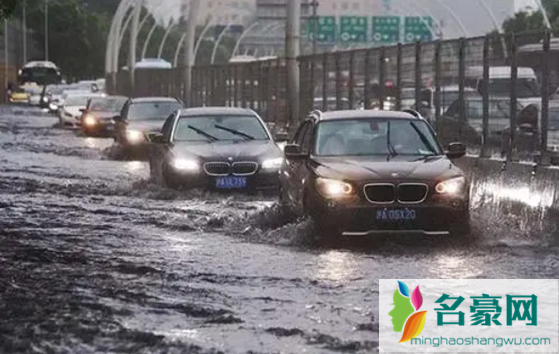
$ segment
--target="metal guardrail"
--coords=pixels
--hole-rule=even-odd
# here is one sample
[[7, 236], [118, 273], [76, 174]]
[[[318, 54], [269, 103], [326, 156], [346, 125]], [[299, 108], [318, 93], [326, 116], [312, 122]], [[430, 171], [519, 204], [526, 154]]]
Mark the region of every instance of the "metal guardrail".
[[[489, 35], [482, 37], [336, 52], [300, 57], [300, 112], [308, 112], [315, 108], [323, 110], [355, 108], [370, 109], [382, 107], [393, 109], [414, 108], [429, 118], [443, 143], [460, 140], [468, 144], [471, 153], [484, 157], [499, 157], [509, 161], [528, 160], [544, 165], [559, 159], [559, 100], [555, 101], [555, 92], [559, 86], [559, 41], [552, 39], [555, 34], [543, 31], [511, 35]], [[291, 117], [287, 103], [287, 87], [285, 61], [281, 59], [194, 67], [193, 72], [193, 93], [187, 100], [189, 106], [239, 106], [253, 109], [276, 126], [296, 126], [299, 117]], [[184, 89], [182, 68], [166, 70], [136, 70], [135, 88], [128, 87], [128, 72], [117, 73], [116, 93], [134, 96], [167, 96], [184, 97]]]

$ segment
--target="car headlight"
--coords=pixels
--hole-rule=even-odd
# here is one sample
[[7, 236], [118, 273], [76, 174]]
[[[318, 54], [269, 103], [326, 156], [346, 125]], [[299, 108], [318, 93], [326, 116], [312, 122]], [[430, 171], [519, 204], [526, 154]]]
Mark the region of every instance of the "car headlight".
[[126, 133], [127, 140], [132, 143], [136, 143], [140, 142], [144, 140], [144, 136], [142, 132], [141, 131], [133, 130], [127, 130]]
[[89, 115], [86, 115], [84, 118], [84, 124], [87, 126], [93, 126], [97, 124], [97, 120], [93, 116]]
[[451, 195], [455, 195], [460, 194], [463, 192], [466, 185], [466, 181], [465, 177], [455, 177], [439, 183], [436, 185], [435, 189], [438, 194]]
[[50, 100], [46, 97], [44, 97], [43, 96], [42, 101], [46, 103], [47, 102]]
[[177, 170], [193, 172], [195, 172], [199, 171], [200, 166], [198, 162], [194, 160], [186, 159], [174, 159], [172, 163], [173, 167]]
[[316, 181], [317, 188], [320, 194], [326, 197], [337, 197], [351, 195], [354, 191], [353, 186], [350, 184], [342, 181], [322, 178], [318, 178]]
[[269, 170], [272, 169], [280, 169], [283, 163], [283, 158], [279, 157], [280, 158], [275, 158], [264, 160], [262, 163], [262, 168], [265, 169]]
[[54, 111], [58, 110], [58, 106], [56, 104], [52, 104], [52, 102], [49, 106], [49, 109], [53, 111]]

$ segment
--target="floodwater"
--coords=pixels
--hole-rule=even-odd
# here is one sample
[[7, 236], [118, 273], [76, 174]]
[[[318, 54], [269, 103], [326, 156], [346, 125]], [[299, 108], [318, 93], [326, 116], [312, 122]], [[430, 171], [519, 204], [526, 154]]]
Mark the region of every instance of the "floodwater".
[[281, 213], [273, 197], [226, 196], [199, 192], [174, 192], [148, 183], [149, 169], [144, 162], [111, 161], [107, 153], [113, 140], [80, 137], [76, 132], [54, 128], [57, 119], [28, 108], [16, 110], [4, 108], [0, 115], [0, 342], [0, 353], [310, 353], [375, 352], [378, 347], [378, 279], [412, 278], [558, 278], [559, 252], [555, 236], [521, 225], [522, 218], [509, 209], [508, 216], [475, 211], [488, 201], [478, 196], [473, 205], [474, 232], [470, 238], [457, 243], [442, 239], [382, 239], [339, 246], [324, 246], [315, 242], [311, 222], [291, 220]]

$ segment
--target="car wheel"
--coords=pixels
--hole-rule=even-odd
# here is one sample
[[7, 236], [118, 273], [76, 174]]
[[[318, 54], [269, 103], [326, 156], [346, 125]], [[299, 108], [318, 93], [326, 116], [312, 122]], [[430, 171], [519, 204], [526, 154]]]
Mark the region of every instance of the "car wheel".
[[168, 188], [177, 190], [180, 189], [181, 185], [180, 184], [172, 172], [170, 171], [169, 166], [165, 163], [163, 163], [163, 165], [161, 169], [162, 183], [163, 186]]
[[317, 238], [320, 243], [327, 244], [333, 244], [338, 242], [341, 240], [340, 236], [341, 232], [335, 221], [329, 220], [327, 216], [313, 203], [310, 193], [305, 193], [303, 200], [303, 211], [304, 215], [312, 219]]
[[461, 220], [451, 226], [450, 231], [451, 236], [463, 239], [471, 239], [471, 226], [470, 213], [468, 209], [461, 218]]

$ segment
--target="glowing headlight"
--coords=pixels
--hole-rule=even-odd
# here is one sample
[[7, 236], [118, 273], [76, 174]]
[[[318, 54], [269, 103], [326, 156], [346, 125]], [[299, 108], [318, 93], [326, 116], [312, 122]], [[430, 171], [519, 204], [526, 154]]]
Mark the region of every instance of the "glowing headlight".
[[283, 158], [279, 157], [281, 158], [276, 158], [264, 160], [262, 163], [262, 168], [265, 169], [280, 169], [283, 163]]
[[49, 107], [50, 110], [54, 111], [58, 110], [58, 106], [54, 104], [50, 104]]
[[451, 195], [455, 195], [463, 192], [466, 184], [466, 181], [464, 177], [457, 177], [441, 182], [437, 184], [435, 189], [437, 193], [442, 194]]
[[194, 160], [182, 159], [175, 159], [172, 164], [175, 169], [183, 171], [189, 171], [194, 172], [199, 170], [199, 166], [198, 162]]
[[132, 143], [137, 143], [143, 141], [144, 137], [142, 132], [141, 131], [133, 130], [128, 130], [126, 133], [127, 140]]
[[92, 116], [88, 115], [84, 117], [84, 124], [88, 126], [93, 126], [97, 124], [97, 120]]
[[316, 182], [318, 190], [323, 196], [328, 197], [332, 197], [345, 196], [349, 195], [353, 193], [353, 188], [351, 184], [341, 181], [329, 179], [322, 178], [318, 178]]

